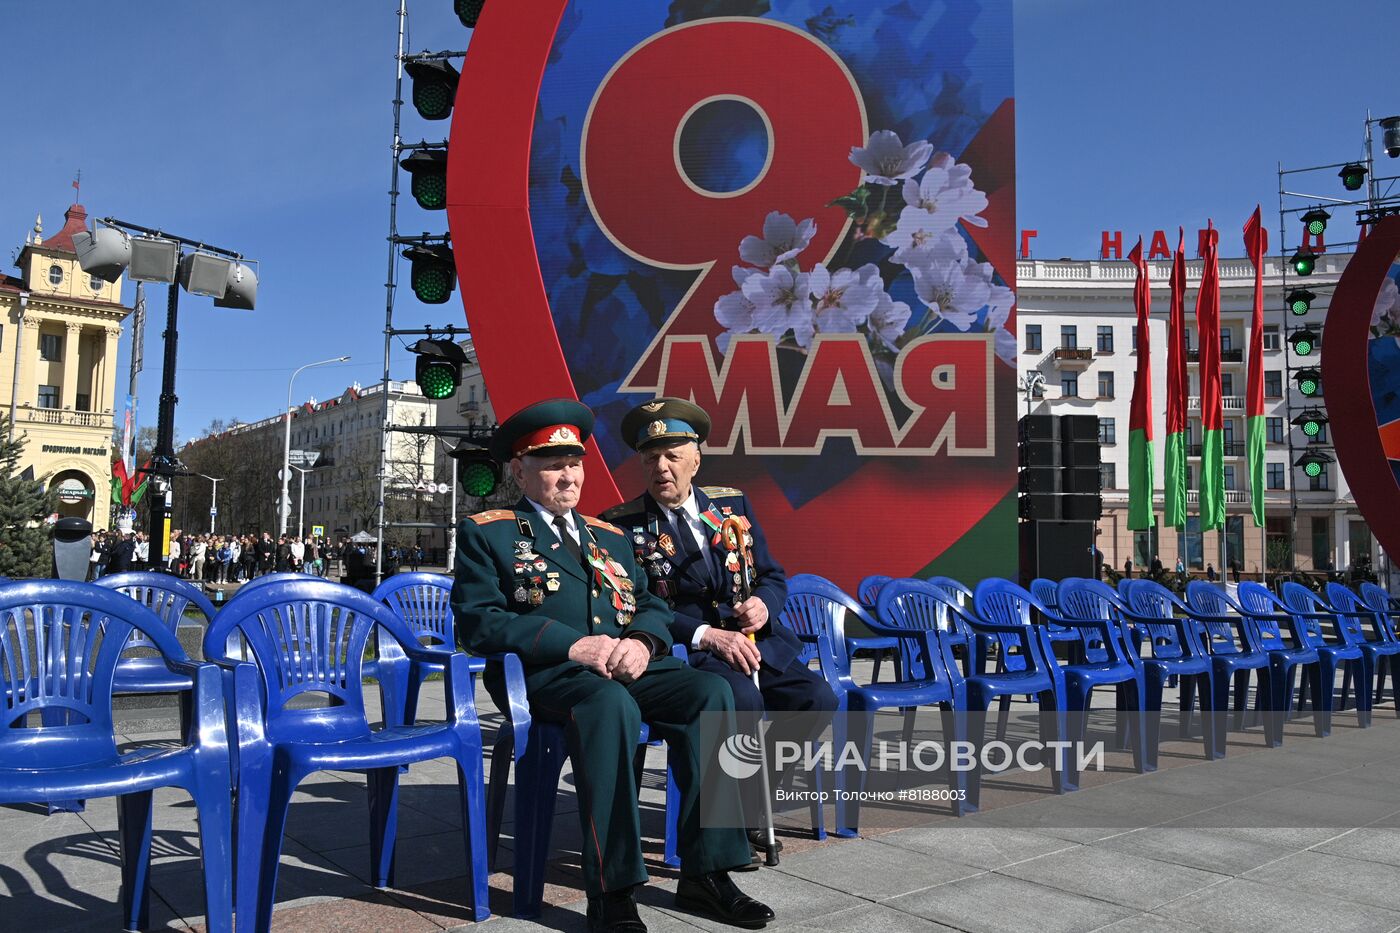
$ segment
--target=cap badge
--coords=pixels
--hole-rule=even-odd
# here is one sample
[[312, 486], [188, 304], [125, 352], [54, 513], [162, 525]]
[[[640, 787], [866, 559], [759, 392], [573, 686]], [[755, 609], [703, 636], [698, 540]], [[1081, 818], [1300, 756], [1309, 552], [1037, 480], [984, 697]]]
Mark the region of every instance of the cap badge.
[[667, 426], [665, 422], [661, 420], [657, 420], [650, 423], [647, 427], [647, 435], [650, 437], [656, 437], [660, 435], [665, 434], [667, 430]]
[[562, 425], [555, 430], [549, 437], [547, 443], [552, 444], [579, 443], [577, 436], [571, 427], [566, 425]]
[[666, 404], [662, 401], [652, 401], [641, 405], [640, 408], [644, 411], [651, 413], [658, 411]]

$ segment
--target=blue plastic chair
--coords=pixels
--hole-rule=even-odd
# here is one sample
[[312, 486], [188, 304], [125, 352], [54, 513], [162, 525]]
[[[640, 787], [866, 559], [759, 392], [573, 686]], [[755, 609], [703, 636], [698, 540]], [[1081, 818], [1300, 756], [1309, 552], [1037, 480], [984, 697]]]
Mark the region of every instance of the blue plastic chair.
[[[989, 578], [980, 582], [974, 592], [974, 614], [949, 604], [974, 634], [981, 646], [990, 636], [1000, 640], [1007, 663], [995, 673], [980, 673], [984, 661], [979, 656], [976, 673], [966, 677], [968, 708], [974, 718], [969, 724], [969, 736], [979, 750], [985, 737], [985, 714], [993, 700], [1023, 693], [1040, 705], [1040, 736], [1043, 743], [1068, 739], [1065, 699], [1066, 684], [1044, 627], [1031, 624], [1031, 609], [1040, 608], [1030, 593], [1008, 580]], [[1051, 769], [1054, 792], [1065, 793], [1078, 789], [1075, 761], [1064, 747], [1059, 749]], [[968, 801], [974, 808], [980, 804], [980, 761], [968, 779]], [[1006, 654], [1007, 643], [1019, 650], [1015, 655]], [[1016, 668], [1010, 663], [1014, 657], [1019, 659]]]
[[[1314, 695], [1314, 703], [1321, 706], [1325, 723], [1329, 730], [1332, 710], [1345, 707], [1345, 693], [1339, 708], [1334, 697], [1335, 673], [1339, 663], [1345, 663], [1355, 681], [1358, 723], [1362, 728], [1369, 727], [1371, 718], [1371, 687], [1373, 680], [1375, 653], [1364, 650], [1365, 635], [1358, 619], [1334, 611], [1310, 589], [1298, 583], [1284, 582], [1280, 598], [1290, 613], [1300, 620], [1306, 634], [1320, 655], [1321, 693]], [[1331, 622], [1334, 636], [1332, 640], [1326, 639], [1322, 624], [1325, 620]]]
[[1142, 659], [1147, 695], [1146, 711], [1148, 753], [1150, 764], [1157, 765], [1164, 688], [1169, 677], [1176, 676], [1180, 685], [1180, 715], [1179, 738], [1190, 737], [1194, 691], [1199, 688], [1203, 710], [1202, 725], [1204, 753], [1208, 760], [1224, 754], [1216, 735], [1216, 696], [1212, 661], [1201, 641], [1199, 624], [1171, 591], [1153, 581], [1138, 579], [1128, 585], [1129, 604], [1123, 611], [1125, 619], [1139, 624], [1149, 638], [1151, 656]]
[[[1390, 595], [1385, 589], [1374, 583], [1362, 582], [1359, 588], [1361, 602], [1375, 613], [1376, 624], [1381, 627], [1387, 638], [1392, 641], [1400, 641], [1396, 628], [1396, 620], [1400, 618], [1400, 601]], [[1400, 716], [1400, 672], [1396, 671], [1396, 666], [1393, 661], [1390, 668], [1391, 677], [1392, 701], [1395, 705], [1397, 716]], [[1372, 703], [1379, 703], [1381, 698], [1381, 686], [1378, 681], [1377, 691]]]
[[[237, 733], [239, 774], [237, 904], [240, 930], [267, 931], [271, 920], [284, 827], [292, 794], [303, 779], [319, 769], [366, 771], [370, 806], [370, 876], [376, 888], [393, 885], [399, 766], [442, 757], [454, 758], [458, 765], [464, 841], [471, 880], [468, 900], [477, 921], [488, 916], [481, 739], [466, 654], [423, 647], [401, 619], [378, 601], [352, 588], [301, 575], [297, 581], [279, 581], [240, 593], [226, 605], [205, 634], [204, 653], [226, 668], [224, 680]], [[376, 625], [398, 641], [408, 659], [444, 665], [447, 721], [421, 726], [388, 725], [377, 732], [370, 727], [364, 706], [362, 675], [365, 646]], [[240, 662], [223, 654], [235, 631], [244, 638], [254, 662]], [[293, 700], [323, 694], [330, 706], [294, 709]]]
[[[1084, 660], [1086, 649], [1090, 652], [1088, 656], [1096, 661], [1103, 661], [1107, 656], [1106, 651], [1095, 642], [1096, 635], [1088, 631], [1081, 631], [1056, 624], [1047, 620], [1043, 620], [1052, 643], [1065, 643], [1069, 646], [1067, 659], [1071, 663], [1078, 663]], [[1045, 578], [1035, 578], [1030, 583], [1029, 590], [1036, 599], [1053, 613], [1059, 613], [1059, 583]], [[1086, 643], [1085, 636], [1090, 639]]]
[[[1396, 692], [1397, 676], [1397, 663], [1400, 659], [1400, 645], [1388, 623], [1388, 613], [1373, 610], [1355, 593], [1340, 583], [1330, 581], [1325, 587], [1331, 611], [1336, 615], [1339, 624], [1345, 625], [1352, 633], [1375, 676], [1370, 693], [1370, 701], [1372, 710], [1383, 694], [1386, 675], [1390, 674], [1393, 699]], [[1343, 673], [1341, 708], [1346, 709], [1349, 685], [1352, 675], [1352, 666], [1348, 664]], [[1400, 716], [1400, 703], [1396, 713]]]
[[1230, 686], [1234, 685], [1233, 728], [1241, 732], [1247, 725], [1249, 673], [1254, 672], [1256, 677], [1255, 712], [1263, 715], [1266, 745], [1276, 747], [1282, 744], [1281, 710], [1276, 705], [1276, 681], [1283, 677], [1284, 672], [1266, 649], [1256, 621], [1243, 613], [1242, 608], [1217, 585], [1201, 580], [1194, 580], [1187, 584], [1186, 603], [1193, 619], [1203, 625], [1212, 662], [1217, 720], [1217, 747], [1223, 757], [1226, 751], [1227, 735], [1226, 712], [1230, 707]]
[[[875, 712], [882, 709], [938, 705], [942, 710], [945, 742], [961, 741], [964, 733], [961, 712], [966, 703], [948, 666], [956, 667], [948, 644], [935, 627], [895, 628], [878, 622], [855, 600], [830, 581], [817, 575], [799, 574], [788, 579], [788, 595], [779, 616], [780, 623], [816, 640], [821, 672], [837, 698], [837, 709], [833, 724], [833, 745], [840, 750], [850, 743], [859, 750], [862, 762], [869, 762]], [[850, 656], [844, 626], [849, 616], [857, 618], [874, 633], [916, 646], [902, 651], [906, 660], [903, 679], [896, 683], [859, 685], [851, 675]], [[846, 838], [858, 835], [859, 809], [858, 792], [864, 785], [865, 771], [858, 772], [859, 787], [850, 789], [848, 768], [838, 772], [835, 834]], [[955, 816], [964, 813], [962, 772], [950, 769], [951, 806]], [[881, 601], [896, 599], [910, 588], [934, 589], [919, 581], [901, 580], [886, 585], [881, 592]]]
[[[1386, 612], [1392, 618], [1400, 614], [1400, 598], [1393, 596], [1385, 589], [1377, 584], [1369, 582], [1361, 582], [1359, 589], [1361, 598], [1364, 603], [1374, 610]], [[1387, 623], [1393, 632], [1395, 626], [1388, 621]]]
[[[439, 574], [417, 572], [396, 574], [383, 581], [371, 595], [395, 612], [426, 647], [456, 650], [455, 624], [450, 601], [453, 579]], [[381, 628], [376, 633], [376, 657], [365, 661], [363, 675], [383, 683], [387, 677], [399, 679], [384, 696], [387, 703], [389, 694], [403, 698], [403, 707], [395, 711], [392, 721], [386, 706], [386, 722], [409, 725], [415, 721], [418, 697], [423, 683], [432, 675], [442, 673], [442, 664], [434, 662], [411, 662], [400, 649], [397, 642]], [[469, 669], [475, 674], [484, 670], [485, 660], [468, 656]]]
[[[219, 669], [189, 660], [162, 620], [130, 598], [90, 584], [52, 580], [4, 586], [0, 601], [0, 803], [60, 800], [116, 795], [122, 864], [122, 927], [135, 930], [149, 926], [149, 887], [154, 789], [179, 786], [191, 795], [198, 815], [208, 929], [226, 933], [232, 929], [232, 837], [230, 757]], [[194, 725], [186, 745], [173, 749], [142, 749], [124, 754], [117, 751], [112, 712], [112, 685], [123, 647], [135, 632], [161, 653], [168, 668], [192, 680]], [[63, 723], [25, 727], [29, 715], [57, 711]]]
[[[900, 643], [898, 639], [874, 637], [850, 637], [848, 640], [852, 653], [859, 651], [873, 651], [874, 664], [872, 674], [872, 682], [878, 682], [882, 660], [886, 651], [893, 653], [895, 668], [895, 679], [899, 680], [902, 676], [901, 660], [899, 654]], [[857, 600], [868, 610], [873, 610], [881, 587], [893, 579], [886, 575], [869, 575], [861, 580], [857, 588]]]
[[[1275, 695], [1274, 708], [1285, 720], [1293, 709], [1293, 675], [1301, 666], [1303, 679], [1312, 686], [1314, 697], [1321, 691], [1321, 659], [1317, 650], [1312, 644], [1301, 621], [1287, 611], [1287, 607], [1265, 586], [1257, 582], [1245, 581], [1238, 584], [1237, 599], [1239, 609], [1254, 622], [1260, 634], [1261, 645], [1270, 656], [1273, 669]], [[1313, 703], [1315, 733], [1319, 736], [1327, 735], [1328, 724], [1324, 719], [1321, 704]]]

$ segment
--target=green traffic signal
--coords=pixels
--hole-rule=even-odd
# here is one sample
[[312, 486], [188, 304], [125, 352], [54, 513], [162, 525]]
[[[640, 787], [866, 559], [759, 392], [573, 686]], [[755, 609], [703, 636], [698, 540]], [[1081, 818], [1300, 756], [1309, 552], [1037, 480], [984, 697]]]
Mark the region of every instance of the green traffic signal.
[[1292, 313], [1299, 316], [1304, 315], [1309, 311], [1311, 302], [1318, 296], [1307, 289], [1294, 289], [1288, 294], [1286, 301]]
[[455, 288], [456, 279], [455, 264], [452, 250], [445, 246], [415, 245], [405, 250], [402, 255], [411, 261], [411, 288], [421, 303], [438, 304], [447, 302]]
[[1355, 191], [1361, 189], [1367, 174], [1367, 168], [1359, 163], [1348, 163], [1338, 173], [1346, 190]]
[[1316, 258], [1315, 254], [1308, 250], [1300, 249], [1295, 253], [1291, 259], [1291, 263], [1296, 273], [1301, 276], [1307, 276], [1312, 274], [1314, 270]]
[[404, 63], [404, 69], [410, 76], [413, 82], [412, 99], [415, 108], [421, 117], [427, 120], [445, 120], [451, 115], [460, 75], [456, 68], [443, 59], [410, 59]]
[[1306, 356], [1312, 353], [1318, 346], [1318, 334], [1310, 329], [1304, 328], [1295, 332], [1289, 337], [1289, 341], [1295, 354], [1301, 356]]
[[1308, 234], [1315, 237], [1322, 235], [1326, 228], [1330, 214], [1321, 208], [1314, 208], [1303, 215], [1301, 219]]
[[469, 446], [465, 441], [449, 454], [457, 461], [457, 472], [458, 480], [466, 494], [479, 497], [486, 497], [495, 492], [501, 480], [501, 468], [484, 448]]
[[440, 210], [446, 208], [446, 191], [447, 153], [445, 149], [417, 150], [399, 163], [411, 176], [411, 192], [420, 207], [429, 210]]
[[1310, 368], [1297, 370], [1294, 375], [1299, 392], [1306, 397], [1313, 397], [1321, 392], [1320, 376], [1318, 370]]

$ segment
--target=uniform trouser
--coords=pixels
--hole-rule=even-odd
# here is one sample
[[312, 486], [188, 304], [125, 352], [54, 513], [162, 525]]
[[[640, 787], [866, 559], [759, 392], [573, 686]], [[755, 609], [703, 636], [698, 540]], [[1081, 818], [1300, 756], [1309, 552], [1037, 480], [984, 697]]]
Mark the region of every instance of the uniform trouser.
[[[693, 876], [748, 864], [751, 850], [742, 828], [704, 828], [701, 824], [701, 784], [707, 794], [733, 796], [728, 812], [737, 812], [738, 785], [716, 767], [714, 741], [732, 734], [734, 705], [731, 691], [723, 679], [685, 666], [670, 657], [653, 661], [644, 675], [629, 685], [607, 679], [579, 666], [527, 695], [533, 715], [564, 724], [579, 800], [585, 889], [591, 897], [647, 881], [641, 848], [638, 794], [632, 767], [642, 721], [648, 722], [653, 736], [667, 741], [672, 772], [681, 796], [678, 826], [682, 875]], [[700, 725], [702, 712], [718, 717]]]

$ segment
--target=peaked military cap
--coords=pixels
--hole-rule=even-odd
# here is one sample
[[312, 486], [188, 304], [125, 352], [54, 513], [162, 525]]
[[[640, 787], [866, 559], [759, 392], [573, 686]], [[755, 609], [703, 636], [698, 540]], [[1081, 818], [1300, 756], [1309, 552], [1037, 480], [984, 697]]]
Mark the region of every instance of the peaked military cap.
[[639, 451], [658, 444], [671, 444], [687, 441], [702, 443], [708, 436], [711, 426], [710, 418], [704, 410], [690, 401], [673, 397], [660, 397], [635, 407], [624, 416], [621, 423], [622, 437], [632, 448]]
[[582, 455], [594, 425], [594, 415], [589, 408], [576, 400], [559, 398], [537, 402], [519, 410], [498, 427], [489, 447], [492, 456], [504, 463], [516, 457], [532, 454], [545, 456], [554, 455]]

